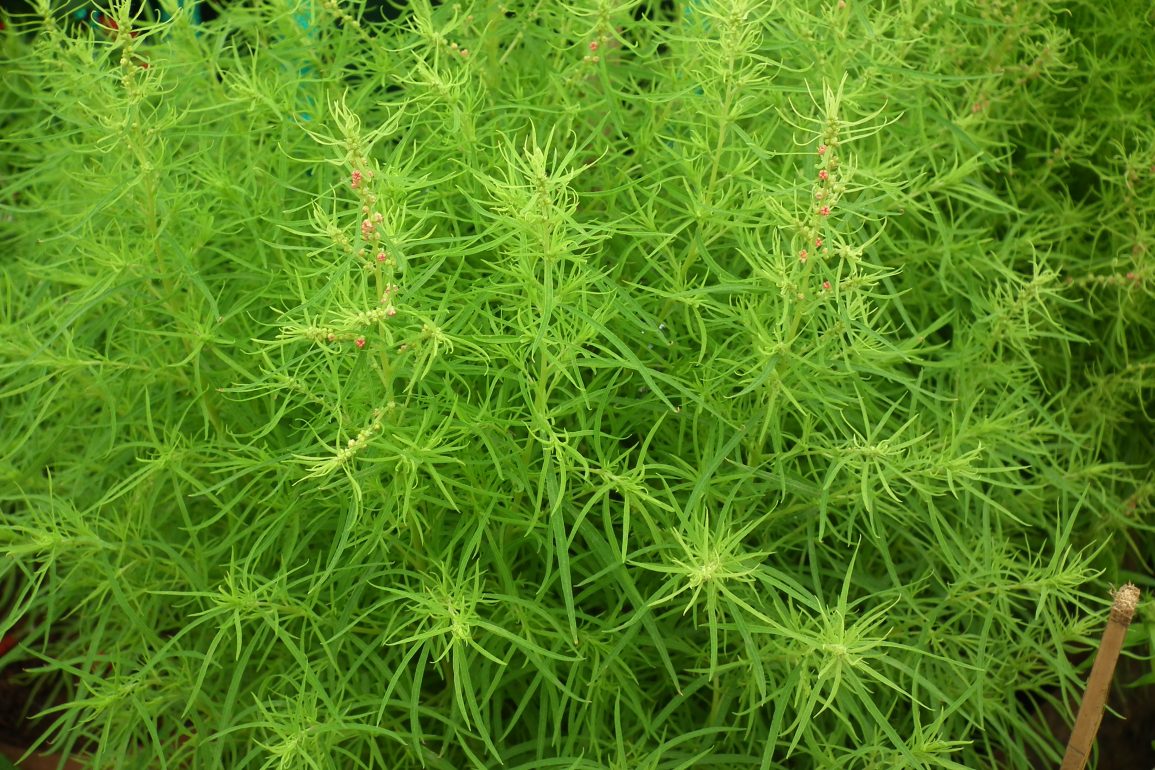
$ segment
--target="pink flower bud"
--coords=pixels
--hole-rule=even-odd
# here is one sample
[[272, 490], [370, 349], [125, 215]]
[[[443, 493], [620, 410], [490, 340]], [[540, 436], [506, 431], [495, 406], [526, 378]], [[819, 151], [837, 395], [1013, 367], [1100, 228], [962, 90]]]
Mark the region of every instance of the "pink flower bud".
[[366, 341], [364, 337], [359, 337], [355, 339], [355, 343], [358, 349], [362, 349], [365, 347]]
[[353, 170], [351, 178], [351, 185], [352, 189], [359, 189], [362, 183], [363, 178], [361, 170]]
[[590, 51], [594, 51], [598, 50], [599, 45], [598, 41], [594, 40], [589, 43], [588, 47]]
[[806, 262], [808, 257], [808, 253], [806, 249], [802, 249], [799, 254], [799, 258], [801, 262]]
[[383, 251], [379, 251], [376, 255], [376, 261], [379, 263], [384, 263], [387, 259], [387, 254]]
[[819, 214], [824, 217], [829, 216], [831, 211], [829, 206], [824, 206], [819, 209]]
[[827, 281], [823, 281], [822, 287], [824, 291], [826, 290], [830, 290], [831, 288], [831, 284], [829, 280], [825, 280]]
[[386, 315], [391, 318], [395, 316], [397, 312], [396, 307], [391, 306], [386, 309]]
[[819, 156], [821, 156], [825, 154], [827, 150], [827, 146], [824, 144], [819, 146], [817, 152]]
[[825, 181], [829, 179], [829, 172], [825, 169], [821, 169], [818, 174], [820, 180]]
[[819, 237], [815, 239], [815, 247], [818, 248], [822, 247], [823, 243], [823, 238]]

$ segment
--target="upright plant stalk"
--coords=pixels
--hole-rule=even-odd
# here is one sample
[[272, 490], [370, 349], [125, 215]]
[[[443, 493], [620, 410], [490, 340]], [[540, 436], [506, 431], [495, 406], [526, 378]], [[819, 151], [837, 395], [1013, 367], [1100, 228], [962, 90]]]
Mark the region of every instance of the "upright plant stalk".
[[1075, 723], [1060, 770], [1082, 770], [1087, 761], [1102, 718], [1111, 681], [1118, 657], [1122, 649], [1127, 629], [1130, 624], [1139, 600], [1140, 593], [1137, 587], [1128, 582], [1115, 595], [1108, 624], [1102, 638]]

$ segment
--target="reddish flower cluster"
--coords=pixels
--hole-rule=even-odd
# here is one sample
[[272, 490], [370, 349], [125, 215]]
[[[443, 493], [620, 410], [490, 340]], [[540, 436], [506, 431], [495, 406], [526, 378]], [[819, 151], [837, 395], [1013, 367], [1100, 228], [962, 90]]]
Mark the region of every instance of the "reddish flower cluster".
[[374, 241], [378, 239], [377, 227], [383, 220], [383, 215], [378, 212], [371, 217], [365, 218], [361, 225], [361, 232], [362, 238], [366, 241]]
[[[818, 180], [815, 186], [814, 198], [821, 204], [816, 211], [822, 218], [831, 215], [832, 208], [839, 191], [833, 186], [834, 182], [833, 173], [838, 167], [838, 160], [831, 151], [831, 145], [824, 143], [817, 148], [817, 154], [823, 159], [817, 174]], [[821, 239], [818, 239], [817, 246], [821, 246]]]
[[[835, 179], [839, 163], [836, 151], [838, 145], [836, 136], [829, 130], [816, 150], [820, 160], [817, 164], [817, 178], [813, 188], [816, 205], [810, 227], [807, 231], [807, 239], [812, 238], [815, 252], [821, 256], [828, 251], [824, 247], [825, 239], [821, 233], [823, 220], [830, 216], [842, 190], [841, 186], [837, 184]], [[825, 279], [821, 284], [821, 291], [831, 291], [832, 283]], [[806, 263], [807, 249], [802, 249], [800, 256], [802, 262]]]

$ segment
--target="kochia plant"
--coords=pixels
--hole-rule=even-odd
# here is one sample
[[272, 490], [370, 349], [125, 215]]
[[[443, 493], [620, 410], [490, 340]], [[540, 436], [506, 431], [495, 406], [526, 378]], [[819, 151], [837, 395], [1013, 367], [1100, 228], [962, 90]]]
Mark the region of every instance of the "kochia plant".
[[397, 22], [369, 24], [357, 2], [264, 0], [230, 4], [202, 25], [174, 0], [155, 18], [119, 0], [81, 23], [41, 2], [38, 15], [6, 19], [0, 110], [4, 257], [0, 301], [0, 544], [9, 629], [21, 622], [21, 644], [6, 659], [32, 659], [55, 704], [46, 740], [103, 768], [689, 768], [1026, 767], [1061, 756], [1045, 711], [1069, 723], [1111, 584], [1150, 586], [1155, 470], [1149, 398], [1155, 366], [1155, 97], [1153, 20], [1136, 2], [808, 2], [565, 0], [411, 5]]

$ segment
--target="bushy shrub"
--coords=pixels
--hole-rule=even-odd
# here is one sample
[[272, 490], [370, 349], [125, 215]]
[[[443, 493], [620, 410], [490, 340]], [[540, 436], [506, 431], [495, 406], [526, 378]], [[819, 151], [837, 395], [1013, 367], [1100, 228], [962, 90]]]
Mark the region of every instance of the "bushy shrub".
[[40, 3], [39, 15], [7, 20], [0, 94], [3, 264], [0, 322], [0, 542], [11, 626], [60, 701], [48, 739], [107, 768], [1024, 768], [1062, 752], [1042, 713], [1069, 721], [1111, 586], [1130, 579], [1149, 589], [1155, 457], [1149, 398], [1155, 372], [1155, 24], [1144, 4], [1112, 0], [812, 2], [569, 0], [414, 4], [396, 23], [362, 23], [357, 2], [264, 0], [231, 6], [203, 25], [172, 0], [157, 18], [120, 1], [81, 22]]

